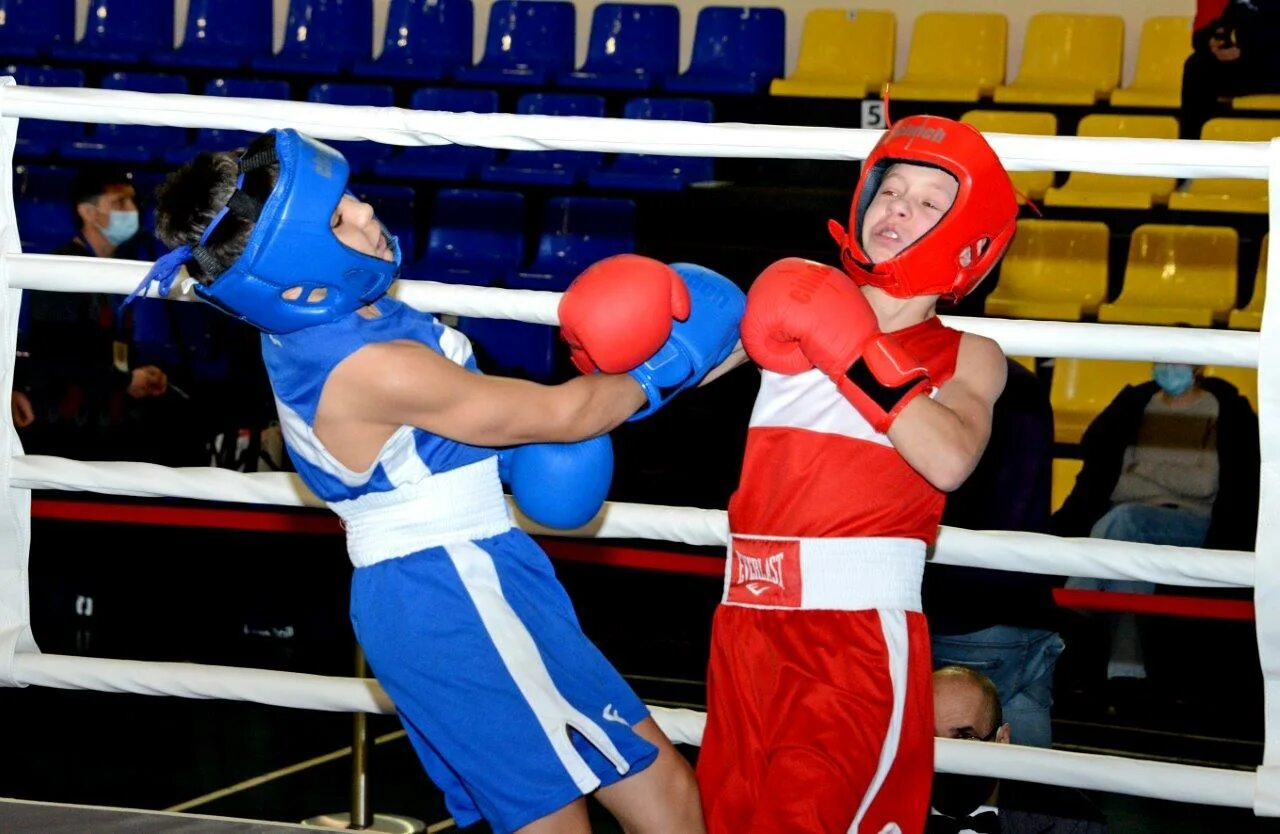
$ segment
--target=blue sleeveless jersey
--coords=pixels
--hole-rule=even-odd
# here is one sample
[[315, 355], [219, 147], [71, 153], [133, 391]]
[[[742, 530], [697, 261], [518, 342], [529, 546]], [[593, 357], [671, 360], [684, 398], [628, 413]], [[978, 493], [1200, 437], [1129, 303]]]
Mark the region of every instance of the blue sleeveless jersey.
[[375, 303], [380, 317], [352, 316], [285, 335], [262, 335], [262, 351], [277, 401], [283, 436], [296, 470], [307, 486], [344, 517], [353, 563], [350, 616], [357, 637], [378, 680], [395, 703], [411, 743], [460, 827], [486, 818], [495, 834], [515, 831], [591, 791], [651, 764], [657, 749], [632, 729], [649, 711], [585, 635], [547, 557], [530, 537], [513, 525], [502, 496], [494, 450], [460, 443], [408, 425], [396, 430], [367, 471], [353, 472], [338, 462], [315, 436], [314, 421], [325, 383], [338, 364], [365, 345], [396, 340], [415, 340], [478, 374], [469, 342], [462, 334], [387, 296]]
[[469, 341], [460, 333], [388, 296], [374, 303], [382, 316], [370, 319], [354, 313], [339, 320], [287, 334], [262, 334], [262, 353], [277, 402], [283, 436], [297, 472], [307, 487], [326, 502], [346, 501], [372, 492], [383, 492], [495, 455], [494, 450], [460, 443], [411, 427], [403, 427], [386, 443], [371, 470], [354, 473], [336, 461], [315, 437], [313, 425], [321, 394], [331, 371], [342, 361], [366, 344], [400, 340], [420, 341], [456, 363], [478, 373]]

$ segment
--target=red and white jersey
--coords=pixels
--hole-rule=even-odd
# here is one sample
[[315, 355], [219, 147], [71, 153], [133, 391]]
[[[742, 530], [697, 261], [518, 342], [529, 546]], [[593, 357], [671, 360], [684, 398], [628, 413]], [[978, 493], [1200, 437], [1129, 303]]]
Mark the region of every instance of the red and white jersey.
[[[785, 376], [765, 370], [750, 422], [741, 481], [728, 507], [730, 528], [734, 534], [806, 537], [899, 537], [934, 542], [946, 497], [906, 462], [886, 435], [876, 431], [821, 370]], [[940, 386], [953, 375], [962, 332], [947, 327], [935, 316], [891, 335], [924, 363], [935, 386]]]

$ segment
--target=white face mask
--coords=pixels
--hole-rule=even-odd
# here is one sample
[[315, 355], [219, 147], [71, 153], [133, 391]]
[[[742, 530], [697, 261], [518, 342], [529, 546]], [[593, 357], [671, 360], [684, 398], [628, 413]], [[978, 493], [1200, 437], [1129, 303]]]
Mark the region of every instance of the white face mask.
[[132, 238], [139, 231], [139, 214], [138, 210], [126, 211], [112, 210], [110, 214], [109, 222], [106, 227], [100, 227], [102, 233], [108, 241], [117, 246]]

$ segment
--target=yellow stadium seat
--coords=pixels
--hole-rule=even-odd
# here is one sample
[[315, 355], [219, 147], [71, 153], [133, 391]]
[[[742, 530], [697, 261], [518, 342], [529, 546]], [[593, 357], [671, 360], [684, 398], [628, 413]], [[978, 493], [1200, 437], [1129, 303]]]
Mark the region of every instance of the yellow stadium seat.
[[869, 94], [878, 96], [883, 85], [893, 78], [896, 22], [892, 11], [822, 8], [810, 11], [805, 18], [796, 70], [789, 78], [772, 80], [770, 94], [776, 96], [862, 99]]
[[1269, 234], [1264, 236], [1256, 274], [1252, 296], [1247, 306], [1241, 309], [1231, 311], [1228, 320], [1228, 326], [1233, 329], [1260, 330], [1266, 289], [1266, 276], [1268, 261]]
[[[962, 116], [961, 121], [971, 125], [984, 133], [1005, 133], [1029, 135], [1057, 135], [1057, 117], [1052, 113], [1027, 111], [1023, 112], [988, 110], [970, 110]], [[1019, 202], [1024, 203], [1023, 195], [1037, 201], [1041, 200], [1046, 190], [1053, 185], [1055, 173], [1051, 171], [1010, 172], [1014, 187], [1020, 192]]]
[[[981, 96], [990, 96], [1004, 80], [1007, 45], [1007, 18], [1001, 13], [963, 13], [925, 12], [915, 18], [906, 72], [891, 88], [890, 97], [903, 100], [976, 102]], [[956, 50], [956, 44], [964, 44], [963, 50]]]
[[1114, 91], [1110, 99], [1113, 106], [1162, 108], [1180, 108], [1182, 75], [1185, 62], [1191, 51], [1192, 18], [1179, 16], [1150, 17], [1144, 22], [1140, 38], [1135, 76], [1132, 86]]
[[1151, 379], [1153, 364], [1148, 362], [1071, 359], [1055, 359], [1050, 392], [1050, 398], [1054, 413], [1056, 441], [1060, 443], [1078, 443], [1089, 424], [1114, 398], [1126, 385], [1142, 383]]
[[1204, 375], [1218, 377], [1234, 385], [1244, 397], [1248, 399], [1254, 411], [1258, 412], [1257, 373], [1257, 369], [1240, 367], [1211, 365], [1204, 368]]
[[1120, 81], [1123, 40], [1123, 18], [1113, 15], [1056, 14], [1041, 12], [1031, 16], [1024, 39], [1018, 76], [1010, 85], [997, 87], [993, 96], [996, 103], [1014, 103], [1091, 106], [1109, 97]]
[[1105, 223], [1030, 219], [1018, 221], [1017, 232], [1001, 264], [998, 283], [985, 302], [986, 316], [1072, 321], [1080, 320], [1085, 313], [1094, 314], [1105, 297], [1107, 289], [1109, 229]]
[[[1185, 191], [1174, 192], [1169, 199], [1169, 209], [1209, 211], [1222, 211], [1265, 214], [1268, 210], [1267, 182], [1263, 180], [1224, 178], [1208, 178], [1189, 181]], [[1280, 135], [1280, 119], [1213, 118], [1206, 122], [1201, 131], [1201, 139], [1212, 141], [1268, 141]]]
[[1075, 485], [1076, 479], [1082, 468], [1083, 461], [1079, 459], [1055, 458], [1052, 462], [1052, 488], [1051, 509], [1054, 513], [1060, 508], [1070, 494]]
[[[1176, 178], [1100, 174], [1085, 172], [1073, 172], [1062, 187], [1048, 189], [1043, 202], [1049, 206], [1063, 206], [1150, 209], [1153, 205], [1167, 202], [1176, 185]], [[1092, 114], [1080, 119], [1077, 134], [1084, 137], [1129, 137], [1154, 139], [1178, 139], [1178, 122], [1171, 116]]]
[[1236, 97], [1232, 101], [1232, 109], [1245, 110], [1280, 110], [1280, 95], [1260, 94]]
[[1100, 305], [1098, 321], [1144, 324], [1184, 324], [1207, 327], [1218, 321], [1224, 321], [1235, 302], [1237, 290], [1237, 232], [1229, 227], [1144, 224], [1135, 229], [1132, 235], [1122, 292], [1114, 303]]

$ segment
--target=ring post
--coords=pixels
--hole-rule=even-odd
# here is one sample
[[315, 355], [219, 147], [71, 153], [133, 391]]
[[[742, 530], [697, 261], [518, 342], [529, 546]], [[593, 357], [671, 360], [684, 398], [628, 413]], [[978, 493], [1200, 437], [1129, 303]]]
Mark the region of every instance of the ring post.
[[[426, 829], [425, 823], [413, 817], [395, 815], [373, 814], [370, 809], [368, 797], [368, 769], [370, 744], [368, 734], [368, 717], [366, 712], [354, 712], [353, 717], [351, 805], [350, 813], [325, 814], [304, 820], [302, 824], [321, 828], [381, 832], [385, 834], [418, 834]], [[355, 678], [368, 678], [368, 670], [363, 650], [357, 644], [355, 658]]]
[[[11, 407], [0, 410], [0, 686], [21, 686], [14, 673], [14, 654], [39, 652], [31, 632], [28, 576], [31, 494], [29, 489], [14, 488], [11, 482], [15, 455], [23, 453], [12, 419]], [[21, 290], [10, 288], [8, 254], [21, 252], [13, 189], [13, 157], [19, 119], [7, 115], [0, 119], [0, 275], [0, 348], [6, 358], [0, 362], [0, 397], [11, 402], [16, 356], [18, 321], [22, 298]], [[0, 78], [0, 102], [5, 89], [16, 85], [12, 77]]]
[[[1259, 350], [1258, 375], [1259, 435], [1261, 464], [1258, 526], [1255, 547], [1256, 551], [1255, 606], [1258, 649], [1264, 688], [1264, 746], [1262, 763], [1257, 772], [1254, 811], [1259, 816], [1280, 816], [1280, 606], [1280, 520], [1272, 509], [1280, 499], [1280, 426], [1274, 419], [1280, 412], [1280, 303], [1268, 306], [1264, 304]], [[1280, 222], [1280, 138], [1270, 142], [1269, 195], [1269, 228], [1275, 230]], [[1273, 234], [1269, 239], [1270, 248], [1277, 247]], [[1271, 295], [1273, 282], [1267, 282], [1267, 296]]]

